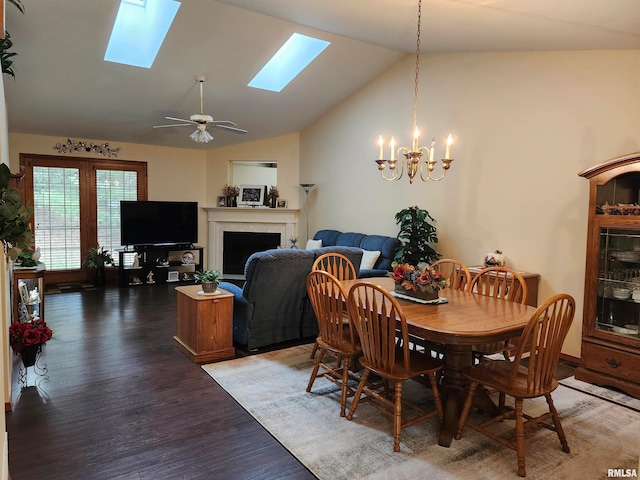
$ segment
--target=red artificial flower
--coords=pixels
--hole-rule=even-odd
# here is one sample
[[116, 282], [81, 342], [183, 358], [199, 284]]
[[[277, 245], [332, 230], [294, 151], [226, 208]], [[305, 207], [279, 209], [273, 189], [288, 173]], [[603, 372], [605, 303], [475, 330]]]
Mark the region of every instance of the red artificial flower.
[[406, 274], [406, 271], [403, 265], [398, 265], [393, 271], [391, 276], [395, 282], [399, 282], [403, 281]]
[[429, 285], [432, 281], [432, 277], [429, 271], [425, 270], [417, 279], [417, 283], [421, 285]]
[[26, 345], [37, 345], [42, 343], [41, 335], [38, 329], [31, 328], [25, 331], [22, 338], [22, 342]]
[[19, 323], [14, 323], [10, 325], [9, 330], [10, 344], [14, 351], [21, 352], [26, 346], [41, 345], [52, 338], [52, 331], [43, 320], [37, 319], [29, 322]]

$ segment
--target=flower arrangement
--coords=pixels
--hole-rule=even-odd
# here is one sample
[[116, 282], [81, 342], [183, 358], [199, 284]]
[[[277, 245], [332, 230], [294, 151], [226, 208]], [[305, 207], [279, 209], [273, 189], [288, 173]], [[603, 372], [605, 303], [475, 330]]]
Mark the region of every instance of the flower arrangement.
[[279, 198], [279, 192], [277, 188], [277, 187], [272, 185], [269, 190], [267, 195], [267, 199], [270, 200], [274, 200], [278, 198]]
[[223, 187], [223, 195], [226, 197], [236, 197], [239, 195], [239, 191], [240, 191], [239, 187], [235, 185], [233, 186], [228, 184]]
[[36, 319], [28, 322], [16, 323], [12, 323], [9, 328], [9, 336], [10, 344], [15, 353], [21, 354], [27, 347], [34, 346], [41, 346], [52, 338], [52, 330], [46, 324], [44, 320], [40, 319]]
[[442, 274], [436, 271], [429, 265], [425, 263], [420, 263], [416, 266], [406, 263], [402, 264], [392, 263], [393, 271], [388, 274], [394, 281], [397, 287], [399, 286], [408, 292], [419, 292], [436, 293], [439, 289], [448, 287], [450, 281], [444, 278]]

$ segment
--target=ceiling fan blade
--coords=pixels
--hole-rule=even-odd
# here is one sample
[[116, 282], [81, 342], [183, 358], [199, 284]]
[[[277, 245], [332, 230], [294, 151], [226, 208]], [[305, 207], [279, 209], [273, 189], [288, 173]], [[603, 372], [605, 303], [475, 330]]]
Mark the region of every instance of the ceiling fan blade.
[[225, 125], [214, 125], [214, 127], [230, 131], [230, 132], [240, 134], [244, 134], [248, 133], [248, 131], [244, 129], [229, 126]]
[[166, 119], [171, 120], [182, 122], [185, 122], [193, 124], [196, 123], [191, 120], [187, 119], [183, 119], [174, 117], [171, 117], [167, 116]]
[[237, 127], [237, 124], [231, 121], [211, 120], [213, 121], [206, 122], [211, 125], [216, 125], [225, 124], [230, 126]]
[[175, 123], [177, 124], [158, 125], [152, 127], [155, 128], [164, 128], [168, 127], [187, 126], [192, 126], [192, 123], [179, 123], [181, 124]]

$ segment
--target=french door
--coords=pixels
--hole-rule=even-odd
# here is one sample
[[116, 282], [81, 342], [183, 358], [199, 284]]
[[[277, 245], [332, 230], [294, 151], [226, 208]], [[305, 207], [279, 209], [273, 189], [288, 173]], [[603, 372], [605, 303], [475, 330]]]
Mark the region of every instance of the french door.
[[25, 200], [34, 206], [33, 228], [36, 247], [40, 248], [42, 260], [47, 267], [46, 283], [85, 281], [89, 273], [81, 269], [86, 249], [99, 245], [109, 250], [117, 263], [118, 257], [115, 253], [120, 246], [120, 200], [147, 200], [147, 170], [145, 162], [138, 162], [84, 158], [72, 158], [57, 156], [21, 154], [21, 169], [24, 174]]

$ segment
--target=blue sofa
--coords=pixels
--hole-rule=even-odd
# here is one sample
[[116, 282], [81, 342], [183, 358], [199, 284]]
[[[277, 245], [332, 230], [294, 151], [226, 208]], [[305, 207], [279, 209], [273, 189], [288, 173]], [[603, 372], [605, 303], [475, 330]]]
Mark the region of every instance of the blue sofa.
[[379, 276], [384, 276], [392, 270], [391, 264], [394, 258], [395, 254], [401, 243], [398, 238], [378, 235], [366, 235], [361, 233], [349, 232], [342, 232], [335, 230], [319, 230], [314, 236], [314, 240], [321, 240], [323, 248], [335, 246], [350, 247], [354, 247], [369, 251], [381, 251], [380, 255], [374, 265], [372, 269], [359, 269], [359, 263], [355, 264], [359, 279], [363, 278]]
[[247, 260], [244, 271], [245, 281], [242, 287], [224, 281], [219, 287], [234, 294], [233, 319], [233, 341], [251, 350], [283, 342], [316, 337], [318, 330], [317, 321], [306, 292], [306, 279], [316, 258], [326, 252], [333, 251], [345, 255], [355, 265], [359, 265], [362, 257], [362, 249], [344, 246], [330, 246], [311, 250], [289, 249], [273, 249], [252, 254]]

